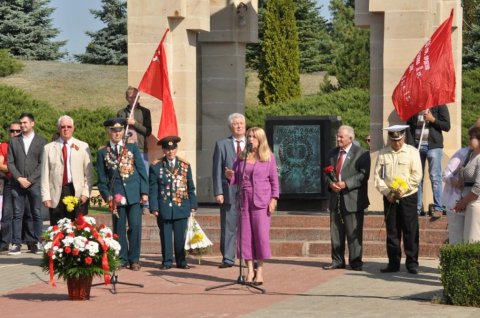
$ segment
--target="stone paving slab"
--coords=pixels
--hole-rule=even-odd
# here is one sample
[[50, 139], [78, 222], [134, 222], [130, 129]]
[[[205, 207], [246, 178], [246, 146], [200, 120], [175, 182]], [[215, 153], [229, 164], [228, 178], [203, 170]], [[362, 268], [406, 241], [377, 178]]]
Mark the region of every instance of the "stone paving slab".
[[[120, 282], [142, 283], [144, 288], [117, 284], [117, 295], [111, 294], [109, 286], [101, 285], [92, 288], [90, 301], [68, 302], [66, 283], [61, 280], [57, 282], [57, 287], [53, 288], [48, 284], [48, 275], [42, 272], [39, 266], [41, 255], [23, 253], [18, 257], [0, 255], [0, 309], [3, 317], [45, 317], [52, 314], [73, 317], [85, 317], [86, 313], [101, 317], [248, 317], [458, 317], [480, 317], [480, 308], [474, 308], [440, 305], [432, 301], [441, 297], [442, 291], [437, 268], [438, 260], [420, 260], [420, 275], [409, 275], [403, 266], [399, 273], [380, 274], [378, 269], [386, 265], [386, 259], [366, 259], [363, 273], [346, 270], [326, 271], [320, 268], [330, 260], [319, 258], [277, 258], [267, 261], [265, 267], [265, 295], [251, 288], [236, 284], [206, 292], [205, 288], [235, 282], [239, 274], [239, 267], [218, 270], [219, 258], [204, 258], [200, 266], [194, 258], [189, 261], [193, 269], [185, 270], [173, 268], [167, 271], [158, 269], [162, 259], [157, 255], [142, 255], [142, 269], [138, 272], [123, 270], [118, 272]], [[101, 283], [101, 278], [96, 278], [94, 282]]]

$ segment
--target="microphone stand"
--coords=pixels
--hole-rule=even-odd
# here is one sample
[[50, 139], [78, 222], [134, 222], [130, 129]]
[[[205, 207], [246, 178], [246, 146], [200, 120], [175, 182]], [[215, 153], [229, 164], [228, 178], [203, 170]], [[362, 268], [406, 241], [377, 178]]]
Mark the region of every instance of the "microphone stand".
[[244, 286], [251, 287], [262, 292], [260, 293], [265, 294], [266, 290], [257, 286], [252, 284], [252, 282], [246, 282], [243, 274], [242, 243], [242, 221], [241, 221], [243, 193], [242, 189], [243, 187], [245, 170], [247, 161], [248, 154], [252, 151], [252, 144], [248, 143], [246, 147], [246, 151], [241, 173], [241, 177], [240, 182], [237, 187], [236, 200], [236, 208], [238, 216], [237, 224], [238, 224], [237, 230], [239, 234], [239, 252], [239, 275], [236, 281], [206, 288], [205, 291], [208, 291], [216, 289], [230, 286], [238, 284]]
[[[118, 210], [114, 214], [113, 211], [117, 209], [117, 206], [114, 198], [113, 191], [115, 180], [117, 176], [121, 178], [118, 167], [114, 172], [109, 184], [109, 191], [113, 201], [109, 202], [109, 206], [112, 210], [112, 217], [114, 215], [119, 218]], [[112, 286], [111, 291], [112, 295], [117, 293], [116, 288], [116, 284], [118, 284], [143, 288], [144, 284], [135, 283], [119, 282], [118, 280], [118, 276], [116, 273], [116, 269], [113, 269], [111, 276], [110, 283]], [[118, 163], [123, 153], [124, 149], [126, 149], [126, 142], [128, 138], [126, 130], [123, 139], [124, 143], [123, 147], [121, 147], [116, 159]], [[97, 283], [92, 285], [92, 287], [97, 286], [104, 285], [104, 283]], [[111, 155], [108, 152], [107, 155]], [[128, 122], [127, 125], [128, 128]], [[113, 219], [112, 222], [113, 224]]]

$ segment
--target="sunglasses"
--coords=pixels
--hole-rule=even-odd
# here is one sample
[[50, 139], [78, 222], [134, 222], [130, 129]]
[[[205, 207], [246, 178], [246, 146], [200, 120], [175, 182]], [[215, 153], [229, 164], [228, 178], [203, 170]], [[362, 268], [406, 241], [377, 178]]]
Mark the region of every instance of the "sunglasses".
[[9, 132], [12, 133], [19, 133], [22, 131], [20, 129], [16, 130], [18, 129], [9, 129]]

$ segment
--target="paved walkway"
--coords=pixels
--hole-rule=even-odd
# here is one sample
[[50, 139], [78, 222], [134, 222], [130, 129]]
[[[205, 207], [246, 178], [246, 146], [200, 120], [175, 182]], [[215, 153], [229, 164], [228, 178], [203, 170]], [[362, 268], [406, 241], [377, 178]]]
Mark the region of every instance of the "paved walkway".
[[[260, 294], [252, 288], [236, 284], [206, 292], [204, 288], [235, 282], [240, 268], [217, 269], [220, 258], [204, 258], [200, 266], [195, 258], [189, 261], [193, 268], [189, 270], [172, 269], [167, 271], [159, 270], [160, 260], [159, 255], [142, 255], [142, 269], [138, 272], [124, 270], [118, 271], [119, 281], [145, 284], [144, 288], [117, 284], [117, 295], [111, 293], [108, 286], [103, 285], [92, 288], [91, 301], [77, 302], [68, 301], [66, 284], [60, 279], [55, 289], [49, 286], [47, 276], [38, 265], [42, 256], [23, 253], [18, 256], [0, 255], [0, 308], [2, 317], [46, 317], [54, 312], [56, 316], [67, 314], [71, 317], [83, 317], [92, 315], [100, 317], [271, 317], [279, 318], [288, 317], [435, 317], [480, 317], [480, 308], [457, 307], [438, 304], [442, 294], [442, 287], [438, 277], [438, 260], [420, 259], [420, 275], [409, 275], [402, 266], [402, 272], [391, 274], [380, 274], [378, 269], [386, 265], [386, 259], [366, 259], [363, 273], [344, 270], [326, 271], [320, 268], [330, 260], [314, 258], [276, 258], [268, 261], [265, 266], [265, 284], [266, 294]], [[93, 282], [102, 282], [99, 278]]]

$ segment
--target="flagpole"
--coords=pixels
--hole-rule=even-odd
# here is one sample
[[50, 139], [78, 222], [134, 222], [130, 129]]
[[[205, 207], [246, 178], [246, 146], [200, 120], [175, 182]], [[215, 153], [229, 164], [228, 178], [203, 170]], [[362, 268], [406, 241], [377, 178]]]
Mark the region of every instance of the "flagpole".
[[131, 119], [133, 116], [135, 107], [137, 104], [138, 100], [140, 96], [139, 90], [138, 92], [137, 90], [137, 94], [135, 98], [134, 102], [130, 111], [130, 113], [127, 119], [126, 128], [125, 126], [124, 140], [124, 144], [125, 146], [129, 137], [128, 134], [129, 125], [128, 122], [128, 119]]

